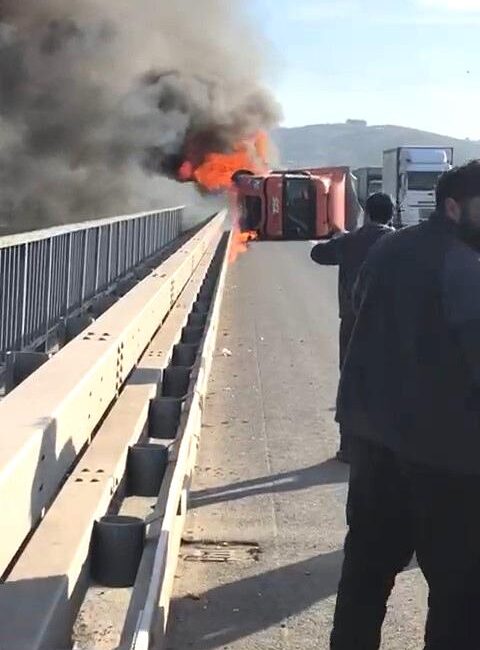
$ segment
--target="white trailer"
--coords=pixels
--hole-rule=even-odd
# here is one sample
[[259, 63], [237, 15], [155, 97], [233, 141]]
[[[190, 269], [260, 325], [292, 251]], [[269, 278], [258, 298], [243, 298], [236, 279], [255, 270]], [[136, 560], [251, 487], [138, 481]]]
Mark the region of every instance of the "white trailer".
[[411, 146], [391, 149], [384, 152], [383, 161], [383, 191], [390, 194], [395, 204], [394, 225], [398, 227], [414, 225], [424, 220], [428, 219], [435, 207], [435, 188], [440, 175], [451, 168], [453, 163], [453, 147], [419, 147]]

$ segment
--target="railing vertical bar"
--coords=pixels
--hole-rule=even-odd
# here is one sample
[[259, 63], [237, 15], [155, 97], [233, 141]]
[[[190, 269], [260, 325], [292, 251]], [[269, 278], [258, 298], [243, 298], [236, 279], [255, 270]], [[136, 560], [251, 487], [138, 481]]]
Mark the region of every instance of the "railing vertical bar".
[[25, 343], [25, 339], [27, 328], [27, 315], [28, 281], [29, 259], [29, 254], [30, 248], [28, 243], [25, 243], [22, 248], [24, 252], [23, 257], [23, 277], [21, 302], [22, 306], [21, 311], [21, 339], [20, 344], [22, 347]]
[[47, 240], [47, 267], [45, 307], [44, 319], [45, 327], [45, 351], [47, 351], [51, 317], [51, 311], [52, 275], [52, 239]]

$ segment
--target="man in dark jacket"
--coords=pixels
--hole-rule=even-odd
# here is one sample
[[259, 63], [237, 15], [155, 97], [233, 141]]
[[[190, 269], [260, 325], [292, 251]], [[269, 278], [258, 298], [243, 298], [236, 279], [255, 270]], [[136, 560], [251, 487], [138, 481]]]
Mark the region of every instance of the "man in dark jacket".
[[[393, 213], [393, 204], [391, 199], [387, 194], [378, 193], [369, 197], [366, 203], [365, 212], [366, 222], [364, 226], [351, 233], [343, 233], [327, 242], [317, 244], [311, 251], [312, 260], [323, 265], [339, 265], [338, 291], [340, 318], [339, 345], [339, 354], [340, 370], [342, 367], [355, 322], [355, 317], [352, 306], [352, 292], [359, 271], [368, 254], [370, 249], [377, 240], [393, 230], [387, 225], [391, 220]], [[337, 455], [337, 459], [343, 462], [348, 462], [348, 435], [341, 425], [340, 432], [340, 449]]]
[[437, 187], [437, 210], [430, 220], [377, 242], [361, 272], [354, 293], [357, 321], [342, 372], [337, 405], [339, 419], [353, 434], [350, 486], [347, 508], [348, 532], [331, 642], [332, 650], [377, 650], [387, 601], [397, 573], [408, 564], [414, 552], [430, 588], [428, 613], [425, 650], [448, 650], [479, 647], [478, 632], [480, 610], [480, 160], [444, 173]]

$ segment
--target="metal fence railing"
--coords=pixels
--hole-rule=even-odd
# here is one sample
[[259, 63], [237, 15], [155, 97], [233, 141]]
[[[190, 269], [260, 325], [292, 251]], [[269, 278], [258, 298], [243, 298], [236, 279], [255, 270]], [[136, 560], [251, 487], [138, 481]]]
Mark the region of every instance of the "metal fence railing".
[[181, 234], [183, 207], [89, 222], [0, 238], [0, 362], [7, 352], [28, 349], [47, 338], [50, 330], [63, 319], [73, 315], [96, 296], [107, 291], [144, 261], [153, 256]]

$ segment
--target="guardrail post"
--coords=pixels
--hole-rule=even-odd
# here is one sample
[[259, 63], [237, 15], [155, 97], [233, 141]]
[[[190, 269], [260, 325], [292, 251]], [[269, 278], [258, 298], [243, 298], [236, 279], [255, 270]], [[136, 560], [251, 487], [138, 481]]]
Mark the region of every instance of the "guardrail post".
[[133, 262], [136, 266], [142, 259], [141, 252], [140, 254], [141, 248], [140, 241], [141, 237], [142, 225], [140, 220], [133, 221], [134, 241], [134, 247]]
[[99, 288], [99, 284], [100, 262], [101, 244], [102, 240], [102, 228], [100, 227], [96, 232], [96, 255], [95, 270], [95, 274], [94, 291], [97, 292]]
[[164, 244], [167, 238], [166, 236], [168, 223], [168, 212], [164, 219], [162, 219], [160, 225], [161, 229], [161, 233], [160, 240], [158, 243], [159, 248], [161, 248]]
[[159, 222], [157, 214], [156, 213], [153, 217], [153, 238], [154, 252], [156, 253], [158, 248], [159, 228]]
[[112, 242], [112, 224], [108, 224], [108, 236], [107, 259], [107, 284], [110, 284], [111, 280], [111, 270]]
[[22, 247], [23, 253], [23, 272], [22, 295], [21, 320], [20, 343], [22, 347], [25, 343], [26, 329], [27, 307], [28, 278], [29, 262], [29, 244], [25, 243]]
[[82, 282], [80, 294], [82, 303], [85, 299], [86, 286], [87, 268], [88, 244], [89, 231], [85, 229], [83, 239], [83, 261], [82, 278]]
[[72, 267], [71, 263], [72, 255], [72, 233], [70, 232], [67, 236], [67, 254], [65, 271], [66, 275], [65, 289], [64, 306], [64, 315], [65, 319], [68, 316], [71, 299], [71, 287]]
[[50, 324], [50, 310], [51, 302], [52, 280], [52, 238], [47, 241], [47, 253], [48, 257], [47, 268], [47, 283], [45, 299], [45, 309], [44, 313], [45, 325], [45, 340], [44, 347], [46, 353], [48, 350], [48, 343]]

